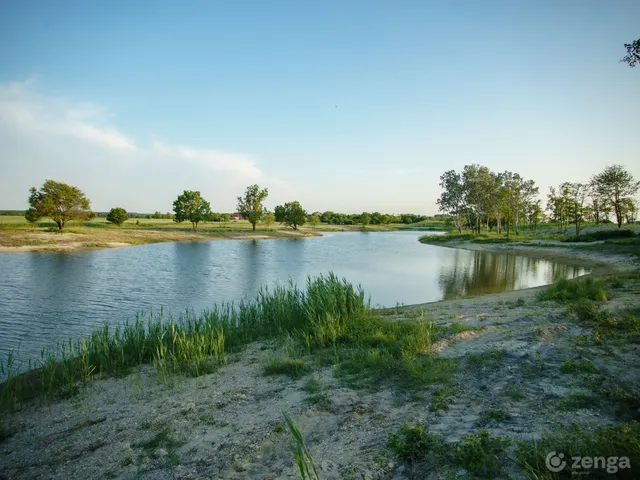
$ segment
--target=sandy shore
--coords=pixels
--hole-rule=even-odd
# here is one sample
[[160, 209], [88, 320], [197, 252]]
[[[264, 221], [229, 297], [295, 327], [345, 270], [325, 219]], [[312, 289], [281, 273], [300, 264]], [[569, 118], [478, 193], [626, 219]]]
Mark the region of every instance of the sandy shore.
[[[289, 448], [290, 435], [283, 425], [283, 410], [298, 420], [322, 479], [381, 479], [444, 478], [442, 471], [404, 464], [388, 450], [387, 439], [404, 424], [423, 424], [428, 431], [441, 433], [447, 442], [455, 442], [483, 427], [512, 441], [540, 439], [547, 433], [575, 425], [611, 425], [619, 421], [614, 407], [595, 387], [589, 392], [584, 375], [563, 373], [559, 367], [567, 360], [587, 360], [597, 371], [590, 386], [640, 388], [640, 361], [635, 344], [619, 344], [613, 352], [610, 346], [578, 345], [575, 339], [590, 332], [560, 304], [535, 300], [539, 288], [391, 309], [383, 313], [402, 322], [421, 311], [439, 325], [459, 324], [473, 329], [433, 344], [434, 354], [459, 360], [464, 367], [454, 378], [455, 390], [434, 408], [438, 384], [417, 392], [400, 391], [391, 385], [381, 385], [373, 391], [348, 387], [332, 366], [316, 365], [313, 372], [298, 380], [264, 376], [265, 361], [281, 347], [275, 342], [250, 344], [244, 351], [228, 358], [227, 364], [212, 374], [196, 378], [174, 377], [162, 380], [151, 367], [144, 367], [126, 377], [97, 380], [84, 385], [79, 395], [47, 405], [33, 403], [16, 412], [11, 419], [12, 436], [0, 446], [0, 478], [85, 479], [89, 478], [148, 479], [291, 479], [299, 477]], [[636, 267], [615, 256], [559, 250], [470, 245], [474, 249], [557, 256], [587, 263], [602, 275], [609, 269], [625, 273]], [[599, 308], [611, 311], [640, 308], [640, 280], [632, 278], [614, 290], [614, 297]], [[598, 398], [586, 408], [563, 408], [574, 392], [585, 392]], [[317, 404], [305, 388], [310, 378], [319, 381], [325, 401]], [[489, 355], [501, 351], [498, 361], [477, 367], [468, 362], [471, 355]], [[514, 458], [513, 447], [504, 468], [514, 478], [525, 478]], [[507, 415], [503, 420], [487, 420], [486, 411], [498, 409]]]
[[298, 238], [322, 235], [314, 231], [290, 231], [283, 229], [275, 229], [269, 232], [264, 231], [255, 233], [246, 230], [234, 231], [219, 231], [205, 230], [192, 232], [188, 231], [141, 229], [128, 228], [124, 229], [106, 228], [101, 229], [91, 228], [79, 228], [69, 232], [56, 233], [33, 229], [4, 230], [0, 229], [0, 253], [25, 252], [57, 252], [92, 249], [125, 247], [151, 243], [197, 241], [263, 239]]

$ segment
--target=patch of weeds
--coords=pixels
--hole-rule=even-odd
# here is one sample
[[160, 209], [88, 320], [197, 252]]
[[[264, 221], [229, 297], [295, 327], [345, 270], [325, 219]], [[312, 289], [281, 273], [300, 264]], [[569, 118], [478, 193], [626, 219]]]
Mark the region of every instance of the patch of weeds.
[[304, 391], [310, 394], [316, 394], [322, 391], [323, 387], [323, 385], [321, 381], [315, 378], [309, 378], [305, 383], [302, 388]]
[[638, 419], [640, 416], [640, 412], [638, 407], [640, 404], [640, 388], [634, 388], [628, 389], [618, 385], [613, 385], [600, 389], [600, 393], [614, 403], [617, 413], [624, 418]]
[[125, 467], [133, 464], [134, 462], [133, 458], [130, 456], [125, 456], [120, 465], [123, 467]]
[[410, 426], [405, 424], [401, 428], [399, 432], [392, 434], [389, 438], [388, 445], [394, 453], [404, 460], [411, 462], [428, 459], [435, 461], [446, 455], [447, 447], [440, 436], [432, 433], [425, 432], [423, 425]]
[[520, 297], [516, 300], [515, 304], [517, 307], [521, 307], [525, 305], [526, 304], [526, 300], [522, 297]]
[[463, 441], [456, 446], [453, 452], [453, 457], [456, 462], [467, 470], [483, 478], [492, 478], [503, 474], [503, 465], [506, 453], [506, 449], [510, 446], [511, 440], [497, 436], [493, 436], [488, 430], [484, 429], [474, 434], [463, 436]]
[[201, 418], [201, 421], [206, 424], [215, 427], [223, 428], [229, 425], [227, 421], [221, 420], [217, 418], [213, 415], [212, 414], [208, 414]]
[[[558, 455], [562, 454], [566, 463], [563, 469], [556, 474], [555, 478], [573, 478], [577, 475], [586, 473], [586, 469], [572, 469], [574, 463], [571, 457], [578, 456], [584, 458], [589, 457], [593, 459], [593, 466], [588, 471], [588, 478], [616, 478], [627, 479], [638, 478], [635, 470], [640, 463], [640, 424], [636, 422], [630, 422], [608, 427], [599, 427], [592, 431], [579, 427], [566, 430], [558, 434], [546, 436], [538, 441], [519, 442], [516, 452], [517, 459], [525, 472], [532, 478], [548, 478], [549, 472], [545, 461], [549, 452], [554, 452]], [[622, 462], [622, 457], [626, 457], [630, 461], [626, 469]], [[609, 460], [615, 456], [619, 462], [614, 464]]]
[[439, 387], [433, 390], [432, 395], [432, 401], [429, 406], [429, 410], [433, 412], [440, 411], [440, 410], [445, 411], [449, 410], [449, 398], [455, 396], [457, 392], [456, 387], [452, 385], [444, 385], [446, 386]]
[[565, 359], [560, 367], [560, 371], [563, 373], [597, 373], [598, 371], [597, 367], [593, 364], [586, 360], [582, 360], [576, 361], [565, 358]]
[[277, 434], [280, 433], [284, 432], [286, 429], [285, 423], [279, 422], [274, 425], [273, 432]]
[[147, 430], [151, 428], [153, 424], [153, 422], [149, 420], [144, 420], [140, 422], [139, 427], [140, 430]]
[[501, 422], [512, 417], [507, 413], [500, 409], [487, 408], [483, 414], [481, 420], [482, 425], [487, 424], [493, 421], [497, 422]]
[[567, 301], [582, 299], [588, 299], [594, 301], [605, 301], [609, 299], [610, 295], [606, 283], [602, 280], [589, 278], [581, 278], [570, 280], [566, 279], [562, 279], [557, 282], [551, 287], [537, 294], [537, 299], [542, 301], [546, 300]]
[[174, 437], [169, 427], [164, 427], [161, 431], [157, 432], [153, 437], [143, 442], [142, 441], [136, 445], [146, 450], [153, 451], [159, 448], [164, 448], [170, 451], [183, 445], [183, 443]]
[[461, 322], [455, 321], [457, 322], [452, 322], [448, 329], [452, 334], [456, 334], [468, 331], [472, 331], [476, 329], [476, 327], [473, 327], [465, 324]]
[[494, 346], [488, 350], [478, 353], [471, 353], [466, 356], [467, 362], [468, 365], [473, 368], [481, 368], [485, 367], [490, 368], [499, 368], [502, 364], [502, 362], [506, 354], [505, 350]]
[[583, 409], [597, 406], [599, 403], [597, 397], [589, 393], [581, 392], [570, 392], [559, 401], [558, 408], [565, 411]]
[[526, 394], [522, 390], [520, 387], [514, 384], [508, 384], [503, 390], [501, 394], [513, 400], [521, 400], [526, 398]]
[[264, 367], [264, 375], [286, 375], [294, 379], [300, 378], [311, 372], [311, 367], [301, 359], [295, 359], [288, 357], [271, 357]]
[[321, 410], [328, 411], [334, 411], [334, 406], [330, 399], [326, 393], [318, 393], [308, 396], [306, 400], [312, 405]]

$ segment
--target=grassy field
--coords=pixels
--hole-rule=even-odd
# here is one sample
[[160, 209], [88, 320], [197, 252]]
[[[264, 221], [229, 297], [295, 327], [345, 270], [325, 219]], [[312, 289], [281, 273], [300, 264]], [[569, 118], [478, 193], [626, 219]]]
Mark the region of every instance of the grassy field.
[[[67, 250], [87, 248], [103, 248], [171, 241], [188, 241], [209, 240], [219, 238], [291, 238], [318, 235], [322, 232], [343, 231], [363, 231], [362, 225], [335, 225], [321, 224], [314, 227], [308, 224], [300, 227], [295, 231], [289, 227], [274, 223], [268, 227], [259, 223], [254, 232], [249, 221], [209, 222], [201, 222], [195, 231], [189, 222], [177, 223], [170, 219], [129, 219], [121, 226], [111, 225], [105, 218], [97, 217], [88, 222], [69, 222], [60, 233], [55, 223], [47, 219], [31, 225], [23, 216], [0, 216], [0, 248], [9, 251], [18, 249], [30, 251], [41, 250]], [[367, 231], [389, 231], [405, 228], [407, 225], [393, 224], [391, 225], [368, 225], [363, 229]], [[418, 225], [413, 228], [431, 229], [426, 225]]]

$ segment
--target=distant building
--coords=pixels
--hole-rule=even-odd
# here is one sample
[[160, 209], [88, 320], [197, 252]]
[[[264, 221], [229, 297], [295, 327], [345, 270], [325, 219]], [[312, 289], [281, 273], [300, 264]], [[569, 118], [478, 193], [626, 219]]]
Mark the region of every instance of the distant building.
[[240, 213], [236, 212], [234, 213], [232, 213], [230, 217], [231, 220], [243, 220], [245, 219]]

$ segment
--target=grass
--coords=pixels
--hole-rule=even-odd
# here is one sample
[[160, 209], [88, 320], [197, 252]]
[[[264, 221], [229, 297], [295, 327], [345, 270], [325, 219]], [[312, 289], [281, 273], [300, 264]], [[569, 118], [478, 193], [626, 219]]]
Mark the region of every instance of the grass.
[[399, 432], [392, 434], [389, 439], [388, 445], [392, 451], [402, 459], [414, 465], [414, 473], [421, 471], [425, 472], [434, 468], [440, 471], [445, 464], [451, 467], [462, 467], [468, 471], [482, 478], [493, 478], [502, 474], [507, 449], [511, 443], [510, 440], [497, 436], [493, 436], [489, 431], [483, 429], [474, 434], [464, 435], [462, 441], [450, 444], [445, 443], [440, 435], [426, 432], [422, 425], [409, 426], [404, 424]]
[[569, 374], [578, 373], [597, 373], [598, 371], [597, 367], [592, 363], [586, 360], [582, 360], [576, 361], [566, 358], [563, 362], [560, 367], [560, 372]]
[[260, 289], [254, 301], [216, 305], [200, 315], [188, 314], [176, 321], [164, 318], [162, 310], [157, 315], [137, 316], [135, 322], [121, 324], [113, 328], [106, 325], [87, 338], [62, 344], [54, 351], [42, 350], [41, 361], [29, 363], [34, 369], [22, 375], [12, 353], [0, 365], [6, 379], [0, 386], [0, 411], [9, 412], [19, 407], [21, 402], [37, 397], [48, 399], [56, 395], [68, 396], [78, 392], [81, 383], [106, 375], [125, 375], [133, 367], [144, 364], [153, 364], [160, 377], [180, 373], [197, 376], [208, 373], [225, 360], [227, 352], [232, 352], [253, 341], [280, 336], [290, 333], [317, 344], [330, 344], [337, 332], [370, 310], [361, 290], [333, 275], [308, 278], [305, 291], [294, 285]]
[[471, 353], [466, 356], [467, 365], [472, 368], [478, 369], [481, 368], [498, 368], [501, 366], [506, 355], [506, 351], [494, 346], [484, 352], [476, 353]]
[[318, 480], [319, 478], [313, 459], [304, 440], [301, 430], [295, 421], [290, 418], [287, 414], [283, 412], [283, 416], [287, 427], [291, 435], [292, 439], [290, 444], [290, 448], [297, 466], [299, 470], [301, 479]]
[[[548, 478], [549, 472], [545, 464], [545, 458], [551, 452], [562, 453], [567, 461], [566, 467], [556, 474], [555, 478], [573, 478], [577, 475], [588, 473], [589, 478], [615, 478], [628, 479], [637, 478], [637, 467], [640, 463], [640, 424], [636, 422], [630, 422], [608, 427], [601, 427], [591, 430], [581, 427], [565, 430], [557, 434], [545, 436], [539, 441], [519, 442], [516, 452], [517, 460], [525, 471], [533, 478]], [[599, 458], [598, 467], [590, 468], [587, 473], [584, 469], [572, 469], [572, 456]], [[618, 468], [621, 464], [612, 464], [611, 457], [628, 457], [631, 468]]]
[[605, 301], [610, 298], [610, 294], [606, 281], [589, 277], [587, 278], [580, 278], [572, 280], [562, 279], [549, 288], [537, 294], [537, 299], [541, 301], [549, 300], [562, 301], [575, 301], [581, 299], [586, 299], [594, 301]]
[[508, 419], [512, 417], [507, 413], [500, 409], [487, 408], [484, 412], [481, 419], [481, 424], [485, 424], [489, 423], [493, 421], [497, 422], [501, 422]]
[[563, 397], [558, 404], [558, 409], [565, 411], [584, 409], [599, 406], [599, 401], [597, 397], [590, 393], [575, 391], [577, 392], [571, 392]]
[[301, 378], [311, 372], [311, 367], [301, 359], [294, 359], [287, 357], [282, 358], [280, 357], [271, 357], [264, 368], [265, 375], [285, 375], [295, 379]]
[[514, 384], [509, 384], [502, 390], [502, 395], [516, 401], [526, 398], [526, 394], [522, 390], [520, 387]]

